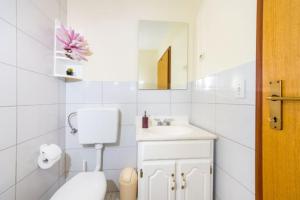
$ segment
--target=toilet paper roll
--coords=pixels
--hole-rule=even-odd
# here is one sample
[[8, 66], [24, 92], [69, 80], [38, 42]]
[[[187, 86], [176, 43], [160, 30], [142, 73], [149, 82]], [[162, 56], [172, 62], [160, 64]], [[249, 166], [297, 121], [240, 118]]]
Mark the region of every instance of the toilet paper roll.
[[46, 145], [48, 144], [42, 144], [40, 148], [40, 154], [38, 158], [38, 164], [41, 169], [48, 169], [50, 168], [57, 162], [61, 159], [62, 151], [60, 147], [58, 145], [54, 144]]

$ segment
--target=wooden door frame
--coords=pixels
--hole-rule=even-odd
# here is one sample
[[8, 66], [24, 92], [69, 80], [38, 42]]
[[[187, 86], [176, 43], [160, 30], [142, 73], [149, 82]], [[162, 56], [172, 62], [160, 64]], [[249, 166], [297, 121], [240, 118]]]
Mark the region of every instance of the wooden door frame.
[[263, 0], [257, 0], [257, 20], [256, 43], [256, 111], [255, 118], [256, 124], [255, 131], [256, 129], [255, 137], [256, 135], [255, 147], [256, 151], [255, 156], [255, 188], [256, 200], [263, 200], [263, 177], [262, 160], [263, 162], [262, 155], [262, 147], [263, 149], [262, 140], [262, 109], [263, 103], [262, 105], [263, 91], [263, 70], [262, 72], [263, 66], [262, 62], [263, 56]]

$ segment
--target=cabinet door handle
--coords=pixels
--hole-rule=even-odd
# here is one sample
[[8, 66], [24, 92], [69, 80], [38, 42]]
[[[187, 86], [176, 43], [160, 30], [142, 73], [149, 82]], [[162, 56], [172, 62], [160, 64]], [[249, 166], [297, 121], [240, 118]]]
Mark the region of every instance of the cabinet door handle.
[[185, 174], [183, 173], [181, 173], [182, 182], [181, 184], [181, 188], [183, 191], [186, 187], [186, 181]]
[[173, 173], [170, 175], [172, 176], [171, 189], [173, 192], [176, 188], [176, 181], [175, 174]]

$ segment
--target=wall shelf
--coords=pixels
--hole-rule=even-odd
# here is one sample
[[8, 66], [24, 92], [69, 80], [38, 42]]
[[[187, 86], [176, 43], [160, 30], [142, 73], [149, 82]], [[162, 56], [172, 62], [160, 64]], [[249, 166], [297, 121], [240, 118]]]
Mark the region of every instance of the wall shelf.
[[[53, 75], [56, 77], [61, 78], [65, 78], [66, 81], [80, 81], [82, 80], [83, 66], [83, 62], [71, 59], [65, 55], [66, 53], [60, 46], [56, 37], [57, 31], [57, 30], [61, 25], [61, 24], [57, 19], [55, 22], [54, 42], [54, 64]], [[71, 68], [73, 69], [74, 75], [69, 75], [65, 72], [70, 68]]]
[[81, 81], [82, 79], [82, 77], [74, 76], [66, 75], [54, 74], [55, 77], [61, 78], [65, 78], [67, 82], [68, 81]]

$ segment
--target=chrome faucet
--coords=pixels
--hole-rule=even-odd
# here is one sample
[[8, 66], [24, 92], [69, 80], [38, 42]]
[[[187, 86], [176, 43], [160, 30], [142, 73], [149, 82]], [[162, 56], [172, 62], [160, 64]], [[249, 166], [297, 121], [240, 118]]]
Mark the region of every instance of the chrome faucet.
[[171, 125], [171, 121], [173, 121], [173, 119], [164, 119], [162, 122], [161, 119], [153, 119], [157, 122], [157, 126], [170, 126]]
[[172, 125], [171, 124], [171, 121], [173, 121], [173, 119], [164, 119], [163, 121], [163, 125], [168, 126]]
[[157, 122], [157, 126], [163, 126], [163, 121], [162, 123], [161, 119], [153, 119]]

